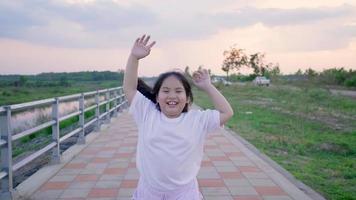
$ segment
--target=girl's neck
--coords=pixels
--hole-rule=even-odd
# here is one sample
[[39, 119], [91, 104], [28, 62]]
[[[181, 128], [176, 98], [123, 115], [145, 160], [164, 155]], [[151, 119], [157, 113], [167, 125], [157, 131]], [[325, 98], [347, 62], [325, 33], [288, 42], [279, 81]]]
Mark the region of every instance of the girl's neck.
[[181, 113], [177, 116], [168, 116], [162, 112], [161, 113], [161, 118], [163, 121], [170, 122], [177, 122], [181, 120], [184, 115], [184, 113]]

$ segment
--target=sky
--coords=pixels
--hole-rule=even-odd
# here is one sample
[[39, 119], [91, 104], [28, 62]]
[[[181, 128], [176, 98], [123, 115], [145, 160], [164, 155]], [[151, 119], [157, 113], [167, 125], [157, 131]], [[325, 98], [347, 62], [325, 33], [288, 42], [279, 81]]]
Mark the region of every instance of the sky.
[[[135, 39], [145, 34], [151, 35], [152, 40], [157, 41], [149, 56], [140, 61], [139, 76], [154, 76], [173, 69], [189, 66], [192, 71], [201, 65], [219, 75], [226, 74], [220, 69], [224, 58], [223, 52], [234, 45], [249, 54], [260, 52], [265, 54], [265, 63], [278, 63], [283, 74], [288, 74], [309, 68], [319, 71], [334, 67], [342, 67], [356, 70], [356, 0], [193, 0], [37, 0], [0, 0], [0, 74], [37, 74], [43, 72], [108, 71], [115, 71], [125, 69], [127, 59]], [[240, 72], [249, 73], [244, 67]]]

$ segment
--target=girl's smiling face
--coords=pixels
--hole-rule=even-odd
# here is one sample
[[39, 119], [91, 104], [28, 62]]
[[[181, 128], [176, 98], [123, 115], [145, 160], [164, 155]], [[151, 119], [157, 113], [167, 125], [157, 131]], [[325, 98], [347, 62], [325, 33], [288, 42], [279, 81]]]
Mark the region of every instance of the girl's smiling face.
[[179, 80], [174, 76], [168, 76], [163, 82], [159, 90], [157, 97], [157, 103], [159, 104], [161, 112], [162, 112], [169, 118], [174, 118], [179, 117], [183, 110], [186, 105], [189, 104], [187, 97], [186, 92], [180, 80]]

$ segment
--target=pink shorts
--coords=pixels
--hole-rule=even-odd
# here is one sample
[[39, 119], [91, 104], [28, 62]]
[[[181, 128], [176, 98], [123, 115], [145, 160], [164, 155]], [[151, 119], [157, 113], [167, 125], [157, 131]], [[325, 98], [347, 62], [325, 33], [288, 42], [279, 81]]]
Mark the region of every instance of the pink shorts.
[[133, 195], [132, 200], [203, 200], [203, 197], [199, 190], [198, 182], [197, 179], [194, 180], [189, 184], [177, 190], [166, 192], [162, 192], [155, 190], [152, 188], [140, 178], [138, 185], [134, 194]]

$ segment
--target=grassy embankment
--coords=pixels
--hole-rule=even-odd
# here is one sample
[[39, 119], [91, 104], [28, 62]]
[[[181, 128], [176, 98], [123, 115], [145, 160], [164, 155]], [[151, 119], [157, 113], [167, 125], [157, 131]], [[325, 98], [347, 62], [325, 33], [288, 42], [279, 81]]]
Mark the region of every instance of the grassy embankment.
[[[235, 115], [228, 123], [228, 127], [236, 132], [295, 176], [295, 177], [319, 192], [328, 199], [356, 199], [356, 100], [346, 97], [332, 96], [328, 91], [315, 87], [297, 87], [282, 85], [278, 85], [270, 87], [238, 86], [234, 85], [226, 87], [222, 86], [218, 87], [234, 108]], [[213, 108], [212, 104], [203, 92], [194, 90], [195, 103], [204, 108]]]
[[49, 98], [57, 97], [84, 92], [93, 91], [99, 89], [109, 88], [114, 87], [119, 87], [119, 81], [79, 81], [74, 83], [69, 87], [60, 86], [50, 87], [29, 87], [23, 86], [25, 87], [4, 86], [0, 87], [0, 106], [20, 103]]

